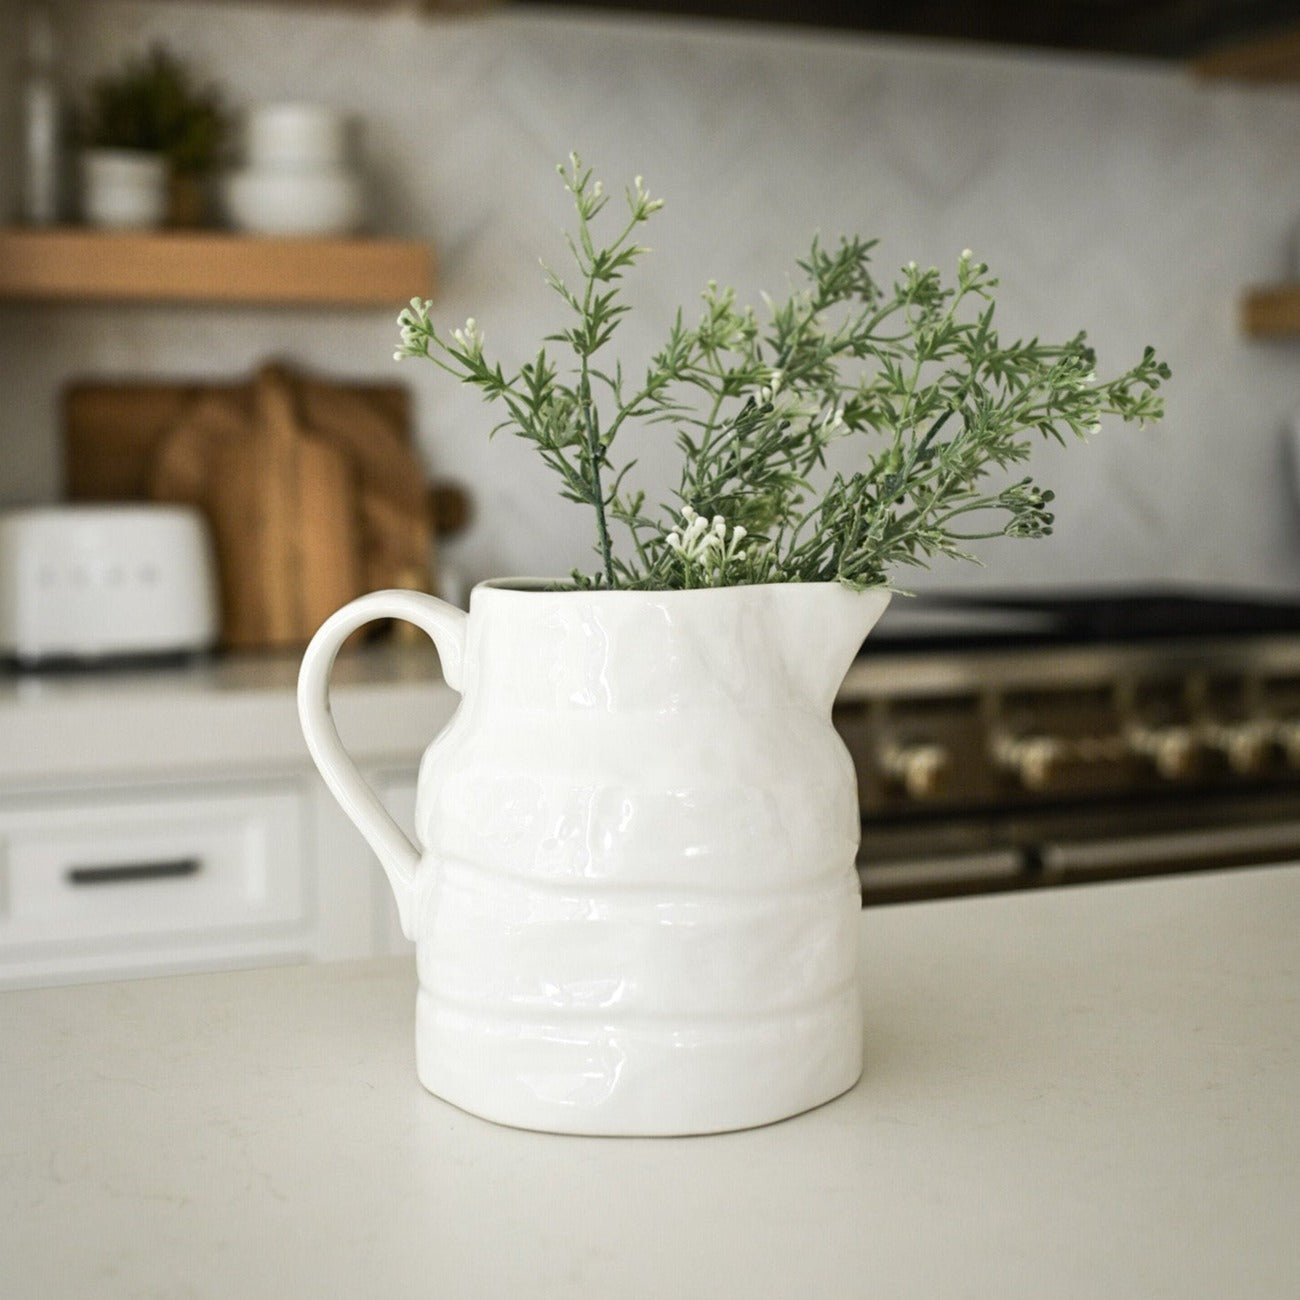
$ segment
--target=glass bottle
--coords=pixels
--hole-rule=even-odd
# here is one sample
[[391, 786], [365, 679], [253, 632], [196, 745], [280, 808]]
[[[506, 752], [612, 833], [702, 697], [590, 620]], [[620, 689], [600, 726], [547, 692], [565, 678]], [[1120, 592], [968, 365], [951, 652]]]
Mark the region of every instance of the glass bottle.
[[59, 95], [54, 73], [55, 51], [54, 29], [48, 8], [38, 5], [27, 9], [26, 57], [22, 81], [23, 157], [21, 213], [24, 222], [35, 225], [55, 224], [60, 215], [61, 165], [61, 131]]

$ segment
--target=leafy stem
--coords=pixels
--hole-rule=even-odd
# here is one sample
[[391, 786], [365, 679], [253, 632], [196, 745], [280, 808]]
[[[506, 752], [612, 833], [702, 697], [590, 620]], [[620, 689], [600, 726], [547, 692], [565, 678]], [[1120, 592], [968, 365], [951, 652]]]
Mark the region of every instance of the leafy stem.
[[[938, 271], [906, 264], [888, 288], [874, 278], [870, 264], [875, 242], [854, 236], [828, 248], [817, 239], [797, 266], [804, 280], [783, 302], [766, 301], [766, 318], [736, 304], [734, 292], [710, 282], [693, 325], [680, 312], [629, 397], [621, 364], [601, 361], [628, 307], [622, 299], [622, 278], [648, 250], [638, 242], [639, 229], [661, 206], [638, 178], [625, 192], [627, 215], [606, 242], [597, 233], [610, 196], [575, 155], [559, 171], [577, 211], [577, 233], [567, 241], [582, 281], [577, 292], [548, 267], [546, 280], [567, 306], [572, 320], [513, 373], [485, 357], [482, 335], [473, 319], [444, 337], [431, 324], [431, 304], [416, 300], [401, 314], [398, 357], [422, 355], [505, 408], [501, 427], [531, 441], [560, 480], [560, 495], [595, 511], [598, 573], [573, 577], [582, 586], [669, 588], [775, 581], [838, 581], [856, 588], [886, 581], [892, 569], [946, 555], [965, 557], [967, 542], [995, 536], [1039, 537], [1050, 534], [1052, 493], [1010, 472], [1028, 457], [1035, 438], [1088, 437], [1108, 415], [1139, 424], [1161, 418], [1160, 386], [1171, 372], [1149, 346], [1136, 364], [1113, 380], [1097, 381], [1095, 356], [1083, 333], [1064, 343], [1001, 340], [994, 326], [994, 279], [967, 249], [958, 260], [955, 287], [945, 287]], [[614, 441], [626, 427], [670, 425], [682, 462], [675, 497], [653, 513], [640, 490], [623, 491], [636, 459], [612, 460]], [[828, 474], [829, 445], [847, 437], [861, 448], [857, 470]], [[562, 345], [572, 359], [567, 372], [552, 362], [546, 345]], [[626, 529], [627, 549], [615, 546], [610, 522]]]

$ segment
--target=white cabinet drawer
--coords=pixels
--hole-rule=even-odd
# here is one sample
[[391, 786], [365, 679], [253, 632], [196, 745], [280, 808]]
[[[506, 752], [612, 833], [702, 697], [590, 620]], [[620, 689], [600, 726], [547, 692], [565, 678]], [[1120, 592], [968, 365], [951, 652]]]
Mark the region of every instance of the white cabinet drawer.
[[15, 806], [0, 803], [0, 957], [51, 947], [151, 946], [170, 940], [192, 943], [198, 936], [287, 926], [302, 921], [306, 911], [299, 794], [292, 788], [149, 795], [140, 792], [121, 798], [54, 799]]

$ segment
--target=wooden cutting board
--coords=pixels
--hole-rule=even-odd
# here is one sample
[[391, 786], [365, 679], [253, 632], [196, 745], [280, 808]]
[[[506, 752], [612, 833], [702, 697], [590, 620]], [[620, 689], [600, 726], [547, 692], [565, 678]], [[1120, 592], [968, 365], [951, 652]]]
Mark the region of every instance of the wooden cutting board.
[[223, 645], [236, 649], [300, 646], [330, 613], [365, 590], [356, 475], [347, 456], [311, 431], [298, 417], [291, 381], [282, 371], [267, 369], [255, 381], [251, 412], [227, 394], [210, 394], [190, 407], [170, 432], [160, 440], [148, 486], [153, 499], [197, 505], [207, 515], [214, 537], [222, 577]]
[[67, 393], [65, 443], [68, 494], [76, 499], [148, 499], [193, 504], [206, 514], [215, 540], [221, 581], [224, 646], [242, 649], [301, 646], [331, 612], [365, 590], [398, 585], [431, 591], [434, 536], [430, 489], [409, 438], [409, 397], [401, 387], [333, 385], [274, 365], [264, 367], [250, 383], [215, 385], [79, 385]]
[[[90, 381], [71, 384], [64, 392], [63, 453], [65, 496], [76, 501], [148, 499], [153, 462], [163, 438], [187, 412], [216, 395], [226, 399], [251, 418], [254, 386], [250, 381], [222, 383], [132, 381], [112, 383]], [[291, 372], [302, 416], [310, 426], [326, 431], [364, 459], [364, 493], [393, 493], [405, 508], [415, 511], [414, 495], [424, 491], [437, 537], [450, 537], [467, 527], [472, 513], [467, 493], [454, 482], [439, 479], [426, 489], [424, 473], [411, 474], [411, 400], [409, 390], [401, 384], [358, 384], [329, 381]], [[383, 516], [386, 507], [378, 500], [371, 509]]]
[[[254, 382], [247, 380], [236, 382], [80, 382], [67, 386], [63, 398], [63, 444], [65, 496], [78, 501], [147, 499], [149, 478], [160, 441], [195, 404], [214, 396], [226, 398], [247, 416], [252, 414]], [[383, 427], [386, 440], [410, 447], [410, 391], [401, 384], [356, 384], [331, 382], [290, 372], [308, 421], [338, 402], [346, 402], [350, 411], [362, 410], [368, 428]]]

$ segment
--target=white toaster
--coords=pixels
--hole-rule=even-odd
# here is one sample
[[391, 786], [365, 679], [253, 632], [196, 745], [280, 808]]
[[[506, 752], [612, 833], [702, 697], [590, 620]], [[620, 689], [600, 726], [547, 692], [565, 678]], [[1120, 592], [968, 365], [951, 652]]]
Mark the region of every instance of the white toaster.
[[202, 651], [214, 646], [219, 629], [216, 569], [210, 536], [203, 517], [193, 508], [158, 504], [108, 504], [35, 507], [0, 511], [0, 655], [27, 665], [60, 660], [84, 661]]

